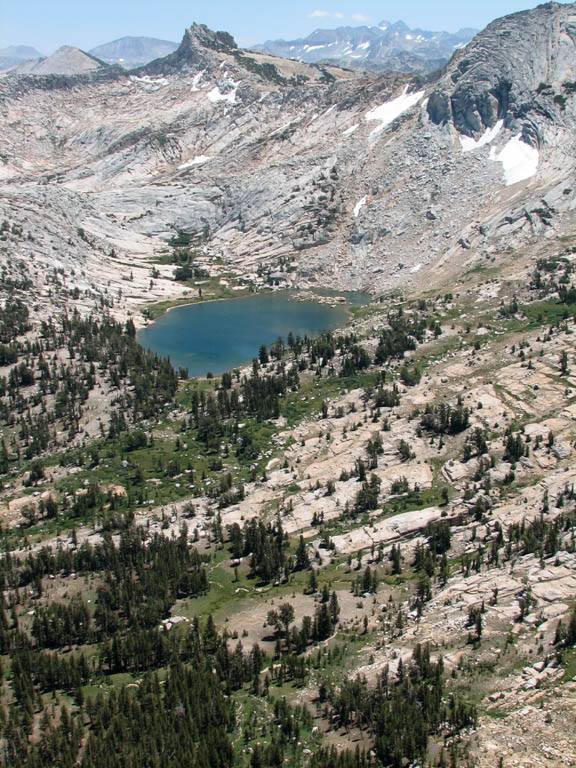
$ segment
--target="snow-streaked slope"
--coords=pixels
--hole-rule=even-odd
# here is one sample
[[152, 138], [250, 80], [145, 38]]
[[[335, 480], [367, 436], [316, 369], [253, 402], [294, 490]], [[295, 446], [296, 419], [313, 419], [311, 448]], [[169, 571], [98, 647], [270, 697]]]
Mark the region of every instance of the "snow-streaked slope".
[[490, 159], [502, 163], [505, 183], [508, 186], [533, 177], [537, 172], [539, 160], [539, 153], [537, 149], [526, 144], [522, 139], [521, 134], [518, 134], [508, 141], [499, 153], [493, 146], [490, 153]]
[[394, 99], [372, 109], [365, 114], [365, 120], [370, 121], [378, 121], [380, 124], [372, 132], [371, 136], [377, 135], [396, 119], [415, 105], [423, 98], [425, 91], [421, 91], [408, 93], [408, 85], [401, 95]]
[[477, 140], [467, 136], [461, 135], [460, 140], [463, 153], [473, 151], [489, 144], [496, 138], [502, 129], [504, 124], [504, 120], [500, 120], [491, 128], [487, 129], [481, 137]]

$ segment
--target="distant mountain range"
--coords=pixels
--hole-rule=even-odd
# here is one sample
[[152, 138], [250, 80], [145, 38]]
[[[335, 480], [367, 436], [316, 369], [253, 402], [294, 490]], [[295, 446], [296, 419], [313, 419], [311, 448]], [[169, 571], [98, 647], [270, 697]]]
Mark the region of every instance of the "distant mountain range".
[[[478, 31], [473, 29], [462, 29], [455, 33], [410, 29], [402, 20], [392, 24], [383, 20], [378, 26], [342, 27], [330, 30], [318, 29], [306, 38], [289, 41], [282, 40], [268, 41], [260, 45], [253, 46], [253, 50], [308, 63], [325, 62], [354, 69], [387, 70], [414, 72], [425, 72], [434, 70], [445, 64], [456, 50], [465, 46]], [[86, 53], [101, 63], [131, 69], [143, 66], [156, 59], [170, 55], [178, 49], [177, 43], [148, 37], [127, 36], [96, 47]], [[16, 46], [0, 50], [0, 71], [15, 69], [18, 73], [48, 74], [52, 57], [48, 57], [48, 64], [36, 66], [42, 55], [36, 49], [26, 46]], [[89, 63], [82, 61], [82, 72]], [[31, 63], [22, 66], [26, 60]]]
[[9, 71], [15, 74], [36, 75], [77, 75], [90, 73], [108, 67], [108, 65], [87, 53], [71, 46], [63, 46], [49, 57], [32, 60], [24, 61]]
[[128, 36], [96, 47], [88, 52], [69, 46], [64, 46], [48, 57], [43, 57], [41, 53], [34, 48], [26, 46], [16, 46], [0, 50], [0, 71], [12, 71], [16, 74], [79, 74], [101, 68], [105, 65], [119, 66], [125, 69], [130, 69], [142, 66], [157, 58], [163, 58], [178, 49], [177, 43], [146, 37], [132, 37]]
[[10, 69], [27, 60], [36, 60], [42, 57], [42, 55], [39, 51], [32, 47], [26, 46], [11, 46], [0, 50], [0, 71]]
[[356, 69], [409, 71], [413, 72], [430, 71], [444, 65], [451, 57], [455, 51], [465, 46], [478, 32], [474, 29], [462, 29], [453, 34], [443, 31], [431, 31], [409, 28], [402, 20], [392, 24], [384, 20], [377, 26], [343, 27], [328, 30], [318, 29], [306, 38], [289, 41], [282, 40], [268, 41], [252, 49], [267, 52], [279, 57], [296, 59], [308, 63], [327, 62]]
[[125, 70], [142, 66], [157, 58], [162, 58], [174, 52], [178, 47], [178, 43], [147, 37], [135, 37], [127, 36], [114, 41], [98, 46], [88, 52], [107, 64], [122, 66]]

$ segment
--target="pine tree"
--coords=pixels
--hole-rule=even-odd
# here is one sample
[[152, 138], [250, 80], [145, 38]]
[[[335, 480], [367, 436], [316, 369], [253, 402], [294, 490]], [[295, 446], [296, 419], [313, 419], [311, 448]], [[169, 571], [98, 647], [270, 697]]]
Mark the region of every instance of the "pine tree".
[[337, 624], [339, 620], [340, 608], [335, 590], [331, 594], [329, 604], [330, 617], [333, 625]]
[[392, 563], [392, 575], [400, 575], [402, 572], [402, 558], [400, 545], [393, 545], [390, 554], [390, 559]]
[[305, 593], [309, 594], [313, 594], [317, 593], [318, 589], [318, 585], [316, 571], [314, 568], [312, 568], [308, 579], [308, 583], [306, 588]]
[[304, 539], [302, 535], [300, 535], [299, 540], [296, 556], [295, 570], [298, 571], [305, 570], [310, 568], [310, 561], [306, 545]]

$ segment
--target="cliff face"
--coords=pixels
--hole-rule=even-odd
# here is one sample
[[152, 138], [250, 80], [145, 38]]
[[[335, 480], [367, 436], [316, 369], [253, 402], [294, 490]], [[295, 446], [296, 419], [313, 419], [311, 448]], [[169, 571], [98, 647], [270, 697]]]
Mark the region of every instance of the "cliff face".
[[[461, 51], [456, 54], [430, 97], [427, 110], [430, 118], [436, 125], [451, 122], [460, 133], [477, 138], [485, 129], [493, 127], [501, 118], [508, 129], [525, 128], [528, 134], [537, 135], [539, 119], [551, 117], [545, 95], [550, 89], [562, 96], [564, 84], [573, 80], [576, 75], [576, 6], [549, 3], [530, 11], [520, 12], [493, 22]], [[528, 127], [531, 123], [533, 127], [532, 133]]]
[[[446, 70], [432, 81], [400, 74], [376, 77], [239, 50], [230, 36], [196, 24], [187, 31], [177, 51], [132, 73], [105, 69], [83, 76], [5, 77], [0, 80], [0, 105], [3, 130], [0, 134], [0, 218], [25, 220], [33, 238], [4, 253], [8, 271], [16, 258], [54, 265], [95, 263], [112, 249], [128, 255], [158, 251], [176, 231], [211, 233], [206, 249], [250, 275], [261, 262], [275, 270], [280, 262], [292, 264], [289, 279], [300, 284], [321, 283], [380, 291], [403, 285], [451, 264], [474, 266], [534, 237], [555, 237], [563, 232], [563, 213], [576, 205], [574, 175], [576, 106], [574, 50], [576, 7], [551, 4], [494, 22], [453, 58]], [[77, 237], [78, 227], [88, 233], [88, 241]]]

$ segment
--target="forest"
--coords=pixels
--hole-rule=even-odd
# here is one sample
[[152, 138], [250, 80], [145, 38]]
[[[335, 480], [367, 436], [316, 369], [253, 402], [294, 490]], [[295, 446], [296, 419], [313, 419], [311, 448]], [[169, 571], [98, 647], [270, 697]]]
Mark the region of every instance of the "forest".
[[[371, 514], [389, 515], [425, 504], [421, 489], [399, 476], [384, 497], [376, 471], [384, 451], [382, 437], [405, 391], [421, 379], [419, 362], [405, 363], [403, 354], [442, 334], [434, 309], [391, 310], [370, 354], [356, 333], [326, 333], [314, 339], [291, 335], [259, 350], [250, 367], [198, 383], [138, 345], [133, 322], [120, 324], [107, 316], [87, 318], [75, 313], [43, 322], [39, 336], [30, 340], [28, 309], [13, 298], [0, 310], [0, 352], [6, 373], [0, 380], [0, 417], [3, 429], [0, 469], [6, 479], [22, 471], [28, 488], [41, 498], [25, 512], [21, 534], [1, 530], [0, 583], [0, 764], [8, 766], [241, 766], [247, 768], [288, 765], [316, 768], [404, 768], [409, 762], [444, 767], [462, 759], [461, 736], [477, 724], [478, 710], [454, 686], [438, 650], [418, 644], [410, 658], [382, 671], [375, 682], [344, 675], [354, 644], [371, 636], [367, 616], [354, 632], [342, 632], [342, 591], [337, 593], [330, 568], [331, 535], [368, 521]], [[353, 469], [341, 471], [340, 481], [355, 480], [355, 495], [332, 521], [313, 516], [327, 561], [312, 556], [307, 538], [286, 532], [289, 501], [265, 518], [251, 517], [223, 526], [221, 514], [245, 499], [245, 483], [266, 480], [266, 454], [278, 417], [295, 420], [310, 412], [340, 420], [345, 412], [327, 405], [332, 387], [362, 386], [362, 418], [376, 425]], [[373, 545], [369, 561], [345, 559], [340, 563], [352, 599], [375, 601], [380, 584], [411, 584], [411, 609], [417, 618], [455, 569], [464, 576], [525, 554], [574, 549], [573, 489], [568, 486], [556, 505], [566, 504], [566, 513], [503, 529], [490, 523], [489, 495], [477, 495], [467, 514], [430, 523], [409, 558], [398, 543], [387, 553]], [[488, 489], [483, 462], [492, 462], [485, 431], [470, 428], [470, 410], [460, 399], [426, 406], [412, 414], [419, 437], [436, 442], [461, 436], [464, 461], [479, 460], [477, 487]], [[212, 578], [216, 568], [227, 568], [229, 590], [273, 590], [278, 597], [266, 612], [263, 646], [247, 642], [218, 613], [221, 584]], [[138, 515], [153, 493], [166, 505], [192, 496], [177, 532], [165, 514], [154, 529]], [[488, 529], [457, 562], [449, 560], [453, 532], [473, 519]], [[105, 391], [112, 406], [94, 435], [83, 432], [92, 396]], [[319, 739], [317, 722], [360, 740], [358, 747], [336, 751]], [[508, 429], [500, 451], [514, 464], [530, 451], [521, 430]], [[407, 622], [405, 612], [393, 600], [379, 619], [391, 643]], [[485, 615], [479, 606], [470, 611], [466, 625], [472, 647], [481, 641]], [[76, 467], [71, 479], [55, 483], [56, 493], [39, 495], [47, 476]], [[207, 529], [199, 533], [195, 500], [202, 494], [211, 505]], [[558, 654], [573, 643], [573, 622], [558, 631]], [[318, 694], [309, 704], [300, 704], [296, 693], [313, 680]], [[401, 464], [414, 459], [413, 446], [403, 439], [396, 446]], [[42, 545], [42, 530], [58, 530], [58, 545]], [[521, 596], [518, 622], [523, 620], [532, 600], [529, 590]], [[308, 396], [311, 381], [322, 393], [311, 412]], [[292, 601], [303, 595], [309, 600], [307, 611], [295, 611]], [[337, 477], [315, 492], [333, 495]], [[428, 497], [447, 507], [448, 490]]]

